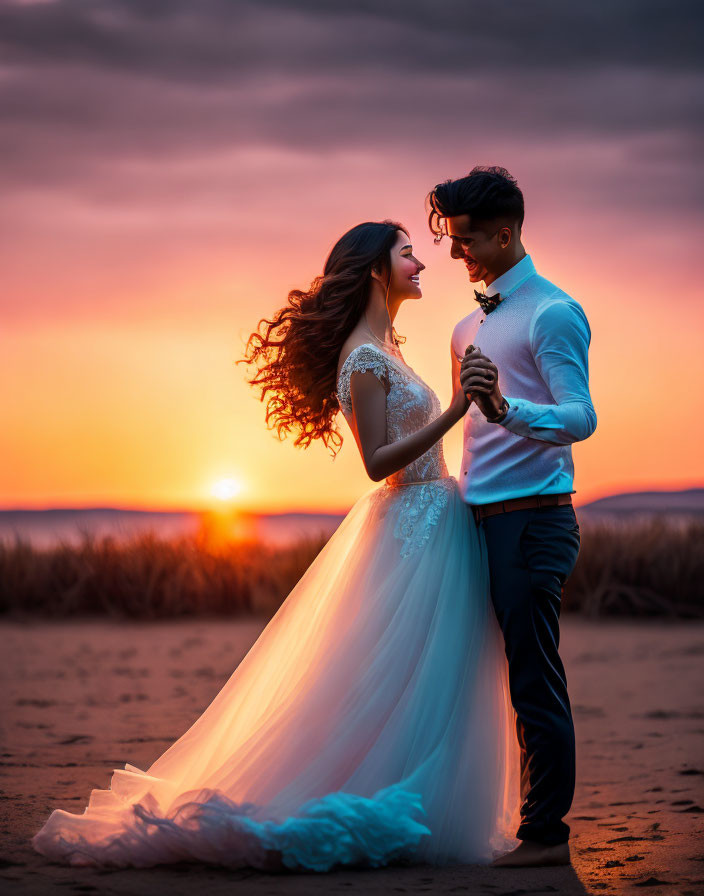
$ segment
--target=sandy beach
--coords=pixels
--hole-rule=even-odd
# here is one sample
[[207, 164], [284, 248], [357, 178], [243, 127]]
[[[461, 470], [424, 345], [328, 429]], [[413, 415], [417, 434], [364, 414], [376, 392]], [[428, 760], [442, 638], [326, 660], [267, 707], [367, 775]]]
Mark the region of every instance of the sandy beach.
[[704, 699], [701, 688], [704, 659], [704, 623], [594, 622], [568, 616], [562, 623], [562, 652], [566, 664], [578, 740], [577, 792], [570, 817], [573, 866], [568, 868], [515, 870], [471, 866], [391, 868], [381, 870], [279, 875], [184, 865], [138, 870], [75, 869], [50, 863], [32, 850], [29, 840], [54, 807], [82, 813], [91, 789], [107, 787], [112, 770], [130, 763], [145, 769], [193, 722], [214, 697], [261, 630], [263, 623], [219, 620], [139, 624], [100, 622], [2, 623], [2, 709], [1, 806], [3, 843], [0, 879], [12, 893], [44, 894], [54, 892], [137, 894], [233, 893], [274, 894], [362, 893], [566, 894], [607, 893], [704, 894]]

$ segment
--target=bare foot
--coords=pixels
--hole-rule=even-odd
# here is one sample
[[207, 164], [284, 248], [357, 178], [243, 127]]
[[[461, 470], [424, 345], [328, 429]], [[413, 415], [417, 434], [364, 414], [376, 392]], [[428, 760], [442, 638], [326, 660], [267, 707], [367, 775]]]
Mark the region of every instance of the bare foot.
[[492, 862], [492, 867], [516, 867], [537, 866], [570, 865], [570, 855], [568, 843], [553, 845], [547, 845], [523, 839], [519, 845], [510, 852], [498, 858]]

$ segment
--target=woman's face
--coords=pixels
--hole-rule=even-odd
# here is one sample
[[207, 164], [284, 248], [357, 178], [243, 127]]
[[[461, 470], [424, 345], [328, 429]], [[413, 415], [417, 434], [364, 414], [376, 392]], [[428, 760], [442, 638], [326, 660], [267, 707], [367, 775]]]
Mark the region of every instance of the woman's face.
[[[391, 270], [391, 278], [388, 291], [389, 301], [399, 302], [406, 299], [419, 299], [422, 295], [419, 273], [426, 268], [413, 253], [413, 249], [409, 235], [403, 231], [399, 230], [394, 244], [390, 252]], [[388, 281], [388, 273], [382, 281], [385, 288]]]

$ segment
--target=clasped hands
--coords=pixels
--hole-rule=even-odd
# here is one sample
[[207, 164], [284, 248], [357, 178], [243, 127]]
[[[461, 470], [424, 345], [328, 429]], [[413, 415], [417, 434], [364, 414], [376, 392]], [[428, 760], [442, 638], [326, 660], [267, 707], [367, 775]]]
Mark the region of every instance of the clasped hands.
[[461, 362], [460, 373], [460, 383], [469, 400], [474, 402], [485, 417], [490, 418], [499, 416], [503, 407], [504, 397], [500, 390], [498, 382], [498, 369], [489, 358], [473, 345], [469, 345]]

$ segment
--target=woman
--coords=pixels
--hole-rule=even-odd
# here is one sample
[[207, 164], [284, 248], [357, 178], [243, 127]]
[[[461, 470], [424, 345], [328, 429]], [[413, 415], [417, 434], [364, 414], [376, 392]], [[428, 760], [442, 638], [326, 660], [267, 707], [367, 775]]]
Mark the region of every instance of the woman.
[[267, 421], [305, 446], [318, 438], [334, 450], [342, 442], [334, 420], [340, 409], [355, 437], [369, 477], [387, 481], [359, 499], [203, 715], [145, 772], [129, 764], [113, 773], [109, 790], [94, 790], [83, 816], [55, 810], [31, 842], [46, 857], [68, 863], [142, 867], [188, 859], [229, 866], [325, 870], [342, 865], [380, 866], [394, 861], [485, 862], [514, 841], [507, 835], [517, 803], [515, 737], [500, 633], [489, 603], [486, 561], [478, 534], [444, 462], [440, 439], [469, 408], [458, 382], [449, 408], [441, 414], [438, 398], [404, 361], [392, 325], [402, 301], [422, 297], [418, 276], [424, 267], [414, 255], [407, 231], [395, 222], [364, 223], [347, 232], [332, 249], [323, 273], [307, 291], [291, 291], [287, 305], [250, 337], [246, 359], [259, 367], [252, 380], [268, 398]]

